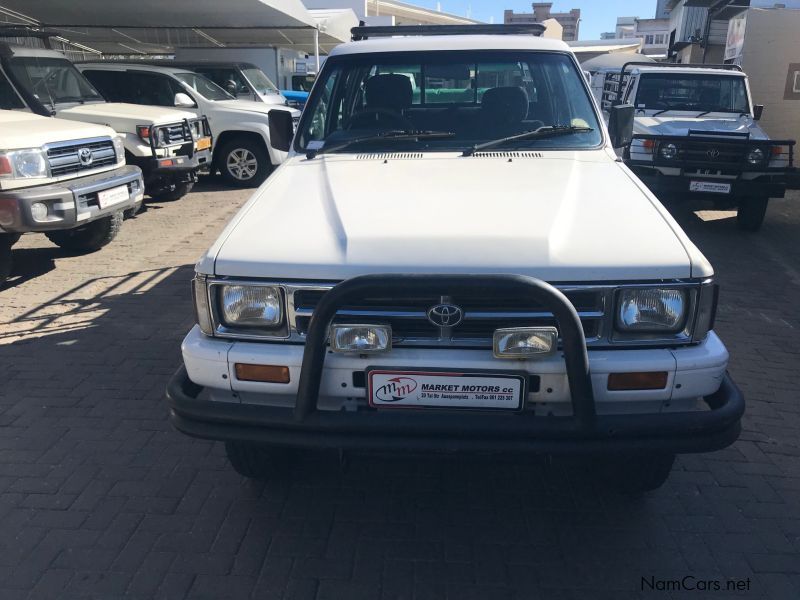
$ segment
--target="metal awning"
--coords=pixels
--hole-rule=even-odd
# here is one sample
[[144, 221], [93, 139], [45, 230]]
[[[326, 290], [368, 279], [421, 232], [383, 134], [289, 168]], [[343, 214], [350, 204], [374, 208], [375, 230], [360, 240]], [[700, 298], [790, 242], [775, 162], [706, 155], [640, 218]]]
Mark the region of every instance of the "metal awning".
[[59, 0], [0, 0], [0, 20], [6, 23], [42, 27], [55, 31], [70, 42], [80, 44], [106, 54], [168, 54], [178, 47], [282, 47], [313, 53], [317, 39], [321, 51], [326, 52], [339, 43], [349, 40], [349, 28], [358, 24], [352, 10], [308, 11], [299, 0], [224, 0], [224, 11], [219, 0], [82, 0], [78, 2]]

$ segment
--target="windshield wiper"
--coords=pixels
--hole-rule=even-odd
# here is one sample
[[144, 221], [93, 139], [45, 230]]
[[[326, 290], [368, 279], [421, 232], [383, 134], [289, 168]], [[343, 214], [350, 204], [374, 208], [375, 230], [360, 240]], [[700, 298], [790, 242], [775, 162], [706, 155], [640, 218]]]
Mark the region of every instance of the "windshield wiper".
[[306, 155], [307, 159], [311, 160], [321, 154], [339, 151], [345, 149], [351, 145], [373, 141], [392, 140], [394, 141], [428, 139], [436, 139], [449, 138], [455, 136], [455, 132], [437, 131], [391, 130], [372, 135], [355, 138], [327, 147], [307, 150]]
[[545, 126], [519, 134], [490, 141], [475, 145], [463, 151], [462, 156], [466, 157], [471, 156], [477, 152], [499, 146], [509, 142], [548, 138], [576, 133], [585, 133], [594, 131], [594, 129], [587, 127], [559, 126]]
[[667, 112], [672, 111], [678, 110], [685, 111], [693, 111], [698, 109], [687, 106], [676, 105], [677, 106], [672, 106], [656, 112], [650, 116], [655, 117]]

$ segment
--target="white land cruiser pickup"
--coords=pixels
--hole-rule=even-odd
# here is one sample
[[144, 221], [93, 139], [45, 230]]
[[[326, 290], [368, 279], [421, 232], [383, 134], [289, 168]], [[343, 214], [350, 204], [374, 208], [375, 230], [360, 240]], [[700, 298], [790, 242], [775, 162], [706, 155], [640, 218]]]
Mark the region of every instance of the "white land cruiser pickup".
[[757, 231], [764, 221], [769, 198], [784, 198], [787, 185], [787, 176], [793, 165], [794, 140], [771, 140], [758, 123], [764, 106], [753, 105], [747, 77], [737, 65], [697, 65], [630, 63], [611, 76], [617, 81], [606, 87], [617, 89], [617, 103], [631, 103], [635, 106], [634, 139], [623, 155], [625, 161], [639, 178], [662, 200], [693, 198], [712, 201], [715, 208], [724, 209], [738, 208], [737, 224], [745, 231]]
[[107, 102], [65, 56], [58, 52], [46, 49], [15, 47], [0, 43], [0, 87], [7, 88], [0, 98], [0, 108], [31, 111], [37, 114], [112, 127], [122, 137], [127, 163], [140, 167], [143, 173], [147, 194], [157, 200], [174, 200], [186, 194], [197, 180], [197, 171], [210, 165], [212, 140], [207, 121], [191, 112], [112, 102]]
[[[47, 118], [23, 112], [0, 110], [0, 286], [11, 271], [11, 248], [24, 232], [43, 232], [54, 243], [69, 250], [89, 252], [97, 250], [113, 240], [122, 224], [122, 211], [136, 208], [141, 204], [144, 190], [141, 172], [138, 167], [125, 165], [124, 150], [121, 139], [108, 127]], [[0, 97], [4, 91], [0, 83]]]
[[[117, 101], [166, 106], [177, 106], [207, 117], [216, 143], [213, 158], [212, 169], [220, 172], [227, 183], [239, 187], [259, 186], [286, 157], [286, 153], [278, 150], [270, 142], [268, 115], [276, 106], [248, 100], [236, 99], [205, 76], [191, 71], [185, 67], [155, 66], [151, 64], [103, 62], [78, 64], [85, 76], [107, 97]], [[282, 106], [277, 107], [291, 114], [293, 119], [299, 121], [300, 111]], [[148, 90], [141, 94], [136, 90]]]
[[[362, 448], [400, 451], [561, 452], [610, 453], [616, 481], [630, 490], [652, 489], [666, 480], [676, 453], [710, 451], [730, 445], [738, 436], [745, 402], [726, 372], [728, 352], [713, 330], [717, 291], [711, 266], [658, 201], [614, 154], [631, 134], [633, 107], [616, 106], [606, 128], [573, 53], [563, 42], [537, 37], [542, 26], [470, 26], [355, 28], [355, 40], [333, 50], [314, 87], [293, 142], [291, 119], [277, 111], [271, 114], [272, 142], [291, 156], [251, 198], [198, 263], [193, 284], [197, 323], [183, 342], [183, 363], [166, 390], [173, 424], [188, 435], [224, 440], [232, 466], [246, 476], [262, 476], [278, 447]], [[414, 95], [409, 73], [421, 91]]]

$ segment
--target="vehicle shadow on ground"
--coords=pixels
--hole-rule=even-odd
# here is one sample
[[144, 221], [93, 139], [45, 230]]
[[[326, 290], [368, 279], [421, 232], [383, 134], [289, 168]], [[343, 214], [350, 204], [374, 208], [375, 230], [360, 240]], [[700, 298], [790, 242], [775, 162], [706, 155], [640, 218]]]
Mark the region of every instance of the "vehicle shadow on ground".
[[4, 284], [0, 284], [0, 291], [13, 288], [56, 269], [55, 259], [71, 255], [58, 247], [48, 248], [21, 248], [14, 246], [12, 250], [12, 268], [10, 276]]
[[[193, 268], [182, 266], [89, 280], [0, 326], [0, 442], [4, 460], [33, 475], [53, 498], [65, 498], [60, 519], [75, 518], [76, 529], [59, 542], [67, 552], [87, 527], [113, 527], [117, 515], [133, 513], [131, 537], [142, 528], [154, 551], [185, 555], [184, 570], [204, 569], [198, 553], [221, 555], [220, 576], [237, 573], [266, 595], [272, 585], [286, 588], [262, 574], [284, 569], [296, 581], [352, 578], [366, 598], [393, 597], [435, 597], [508, 598], [513, 592], [551, 590], [541, 597], [567, 599], [569, 589], [592, 590], [592, 598], [621, 598], [617, 591], [638, 592], [641, 576], [683, 574], [690, 567], [678, 549], [686, 542], [668, 526], [671, 515], [683, 514], [686, 504], [698, 501], [691, 459], [678, 465], [666, 487], [639, 500], [615, 493], [590, 462], [582, 459], [347, 454], [343, 464], [337, 453], [303, 453], [277, 480], [256, 483], [240, 477], [227, 465], [223, 444], [190, 439], [171, 429], [162, 392], [180, 361], [180, 341], [193, 323], [189, 286]], [[0, 548], [10, 548], [36, 524], [19, 520], [0, 530]], [[44, 571], [48, 564], [32, 550], [19, 553], [20, 561]], [[99, 526], [93, 514], [99, 507], [111, 512]], [[111, 568], [100, 563], [85, 568], [100, 573]], [[121, 548], [130, 540], [115, 534]], [[78, 468], [81, 474], [77, 483], [70, 475]]]

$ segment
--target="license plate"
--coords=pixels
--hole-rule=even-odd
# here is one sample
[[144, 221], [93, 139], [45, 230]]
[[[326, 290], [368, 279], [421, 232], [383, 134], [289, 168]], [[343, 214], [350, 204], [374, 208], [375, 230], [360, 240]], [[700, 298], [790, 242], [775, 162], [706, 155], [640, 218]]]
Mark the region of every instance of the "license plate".
[[111, 189], [98, 192], [98, 202], [100, 209], [104, 209], [110, 206], [124, 202], [125, 202], [129, 199], [129, 195], [127, 186], [120, 186]]
[[463, 372], [397, 371], [371, 370], [369, 374], [368, 392], [370, 405], [377, 408], [433, 409], [438, 408], [461, 409], [521, 410], [523, 404], [526, 380], [525, 376], [500, 374]]
[[201, 150], [209, 149], [211, 146], [211, 138], [206, 137], [200, 139], [196, 141], [196, 150], [200, 151]]
[[730, 194], [732, 187], [730, 183], [722, 183], [703, 181], [690, 181], [690, 191], [695, 192], [715, 193], [722, 194]]

